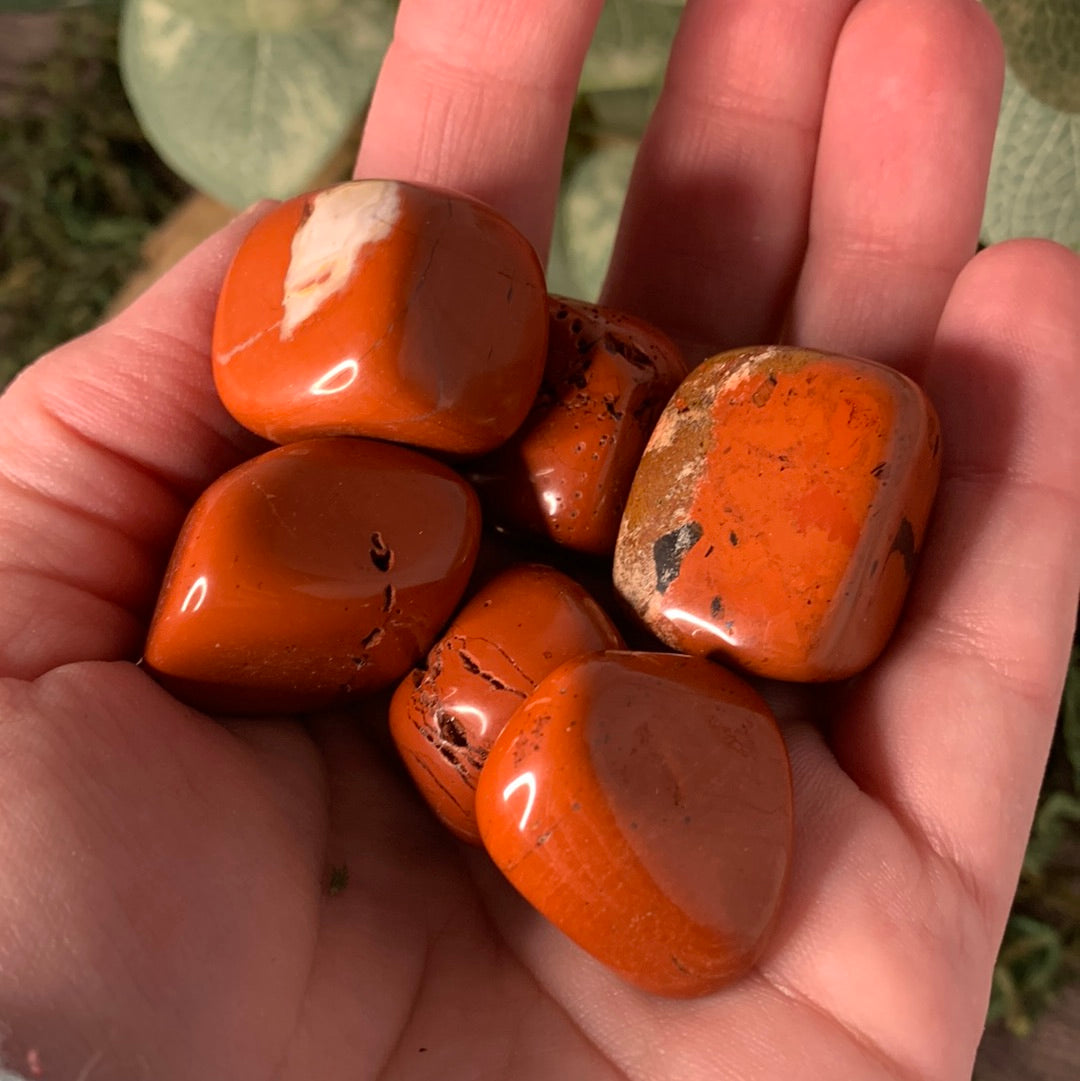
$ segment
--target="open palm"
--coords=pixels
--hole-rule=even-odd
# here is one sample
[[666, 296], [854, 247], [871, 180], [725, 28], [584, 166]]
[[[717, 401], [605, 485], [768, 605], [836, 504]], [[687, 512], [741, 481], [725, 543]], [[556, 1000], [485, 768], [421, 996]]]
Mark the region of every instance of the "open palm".
[[[625, 987], [518, 900], [480, 853], [457, 847], [424, 810], [385, 751], [381, 715], [219, 724], [174, 702], [134, 665], [159, 574], [186, 507], [211, 479], [257, 449], [215, 402], [207, 353], [216, 288], [250, 217], [219, 233], [116, 321], [42, 359], [0, 402], [0, 1046], [10, 1066], [56, 1079], [506, 1079], [957, 1079], [968, 1075], [1060, 693], [1078, 590], [1080, 260], [1047, 243], [1017, 242], [973, 256], [1000, 84], [1000, 46], [975, 0], [690, 0], [663, 95], [640, 154], [604, 299], [657, 322], [693, 351], [784, 339], [889, 361], [923, 381], [942, 416], [946, 458], [938, 508], [904, 624], [883, 660], [851, 685], [816, 694], [774, 689], [796, 781], [796, 844], [791, 886], [775, 940], [748, 979], [694, 1002], [656, 999]], [[600, 0], [404, 0], [358, 161], [358, 173], [437, 182], [486, 198], [546, 248], [570, 106]]]

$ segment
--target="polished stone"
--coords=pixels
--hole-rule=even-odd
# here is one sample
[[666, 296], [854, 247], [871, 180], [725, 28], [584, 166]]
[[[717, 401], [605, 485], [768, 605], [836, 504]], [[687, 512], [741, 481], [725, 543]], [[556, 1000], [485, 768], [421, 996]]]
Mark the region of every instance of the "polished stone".
[[498, 573], [471, 598], [430, 651], [424, 664], [413, 671], [397, 689], [390, 706], [390, 727], [396, 746], [415, 783], [439, 818], [459, 839], [479, 845], [474, 809], [474, 790], [489, 749], [509, 718], [545, 675], [562, 663], [581, 654], [620, 648], [622, 640], [607, 616], [583, 588], [553, 568], [536, 564], [521, 564]]
[[413, 450], [363, 439], [335, 438], [293, 443], [254, 458], [219, 478], [196, 502], [178, 538], [149, 630], [143, 664], [182, 700], [208, 711], [226, 713], [294, 712], [348, 703], [399, 680], [428, 649], [462, 597], [476, 556], [480, 526], [478, 501], [469, 486], [449, 468]]
[[744, 975], [762, 953], [778, 913], [789, 866], [792, 838], [792, 793], [786, 748], [771, 713], [757, 694], [739, 678], [705, 659], [677, 655], [615, 652], [572, 660], [547, 676], [511, 718], [489, 754], [476, 791], [476, 813], [483, 842], [493, 861], [531, 904], [585, 950], [637, 986], [665, 996], [706, 995]]
[[779, 679], [810, 681], [841, 679], [862, 670], [881, 652], [896, 623], [915, 568], [936, 488], [940, 464], [938, 423], [933, 408], [919, 387], [900, 373], [869, 361], [792, 348], [763, 347], [720, 354], [694, 370], [673, 396], [654, 431], [634, 481], [617, 544], [614, 572], [617, 589], [656, 635], [676, 650], [731, 660], [749, 671]]
[[633, 475], [653, 427], [666, 402], [687, 371], [676, 345], [655, 327], [622, 312], [560, 297], [551, 297], [548, 357], [537, 400], [522, 426], [504, 446], [475, 465], [469, 473], [484, 502], [486, 520], [510, 530], [533, 534], [582, 552], [604, 555], [612, 553]]
[[236, 254], [221, 291], [213, 337], [213, 373], [222, 402], [241, 423], [276, 443], [327, 435], [363, 435], [464, 455], [484, 453], [503, 442], [521, 423], [533, 402], [543, 368], [548, 331], [543, 270], [529, 242], [493, 209], [458, 194], [392, 181], [363, 180], [346, 183], [283, 202], [254, 226]]

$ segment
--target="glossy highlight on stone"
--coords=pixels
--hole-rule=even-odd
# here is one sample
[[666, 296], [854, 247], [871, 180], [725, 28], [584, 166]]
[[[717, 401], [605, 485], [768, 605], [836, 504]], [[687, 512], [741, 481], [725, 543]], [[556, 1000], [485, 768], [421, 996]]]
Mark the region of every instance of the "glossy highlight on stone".
[[246, 427], [278, 443], [329, 435], [369, 436], [462, 455], [483, 454], [508, 438], [528, 413], [542, 374], [547, 338], [546, 292], [542, 268], [530, 244], [511, 224], [483, 203], [447, 191], [387, 180], [359, 180], [287, 200], [255, 224], [235, 256], [220, 294], [212, 346], [214, 380], [225, 407]]
[[638, 987], [662, 995], [691, 996], [709, 993], [743, 976], [761, 954], [777, 917], [790, 862], [792, 835], [792, 792], [786, 748], [768, 707], [744, 681], [705, 659], [669, 654], [614, 652], [569, 661], [546, 677], [510, 720], [489, 755], [477, 789], [476, 813], [484, 845], [500, 870], [534, 907], [589, 953]]
[[545, 675], [566, 661], [582, 654], [620, 648], [623, 642], [608, 617], [582, 587], [554, 569], [540, 564], [521, 564], [502, 571], [480, 589], [461, 610], [420, 666], [403, 681], [392, 699], [389, 718], [394, 742], [413, 780], [440, 819], [459, 839], [479, 845], [474, 808], [475, 787], [490, 748], [509, 718]]
[[219, 478], [195, 503], [177, 541], [149, 630], [143, 663], [179, 699], [209, 712], [246, 714], [297, 712], [347, 703], [399, 680], [427, 650], [461, 598], [476, 557], [480, 528], [479, 503], [468, 485], [448, 467], [408, 448], [359, 439], [335, 438], [293, 443], [256, 457]]
[[917, 385], [896, 371], [870, 361], [793, 348], [761, 347], [721, 354], [700, 365], [681, 385], [657, 424], [634, 481], [618, 541], [614, 573], [617, 588], [659, 638], [680, 651], [730, 659], [750, 671], [779, 679], [811, 681], [842, 679], [863, 669], [881, 652], [898, 619], [923, 538], [937, 484], [940, 463], [938, 422], [932, 406]]
[[537, 398], [525, 422], [508, 443], [475, 465], [469, 474], [481, 495], [487, 519], [505, 528], [544, 537], [577, 551], [610, 556], [634, 473], [656, 419], [687, 370], [678, 348], [661, 331], [623, 312], [564, 298], [551, 296], [547, 363]]

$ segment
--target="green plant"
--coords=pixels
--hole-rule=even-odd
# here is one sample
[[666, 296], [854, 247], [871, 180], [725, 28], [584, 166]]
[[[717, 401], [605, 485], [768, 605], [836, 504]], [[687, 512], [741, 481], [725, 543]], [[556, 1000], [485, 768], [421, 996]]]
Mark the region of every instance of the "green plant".
[[171, 207], [185, 185], [160, 163], [148, 145], [124, 95], [117, 68], [115, 14], [104, 8], [64, 13], [57, 53], [23, 70], [20, 89], [0, 114], [0, 146], [4, 155], [0, 176], [0, 388], [28, 362], [55, 345], [93, 327], [108, 302], [138, 265], [143, 238]]
[[1080, 646], [1075, 646], [1060, 710], [1058, 727], [1008, 927], [995, 970], [989, 1020], [1000, 1020], [1016, 1035], [1026, 1035], [1041, 1012], [1052, 1003], [1062, 986], [1080, 977]]
[[983, 0], [1003, 35], [1008, 59], [1003, 99], [992, 161], [983, 226], [983, 239], [989, 243], [1025, 235], [1050, 237], [1080, 251], [1080, 19], [1080, 5], [1074, 0]]

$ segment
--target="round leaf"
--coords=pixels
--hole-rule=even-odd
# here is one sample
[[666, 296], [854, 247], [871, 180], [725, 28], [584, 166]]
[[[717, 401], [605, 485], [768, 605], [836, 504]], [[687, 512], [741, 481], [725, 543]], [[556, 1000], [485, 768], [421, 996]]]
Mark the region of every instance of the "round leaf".
[[202, 26], [224, 26], [246, 30], [264, 30], [274, 32], [289, 32], [326, 18], [345, 6], [348, 0], [250, 0], [240, 3], [230, 0], [169, 0], [169, 5], [178, 13], [189, 17]]
[[195, 187], [232, 206], [243, 206], [261, 197], [285, 198], [304, 189], [353, 124], [373, 84], [392, 29], [393, 5], [387, 0], [322, 0], [304, 5], [298, 0], [218, 0], [214, 12], [205, 0], [127, 0], [121, 25], [120, 61], [126, 87], [140, 124], [162, 158]]
[[984, 0], [1002, 35], [1011, 70], [1031, 95], [1055, 109], [1080, 114], [1080, 3], [1076, 0]]
[[1030, 94], [1010, 68], [1006, 73], [1003, 99], [991, 167], [982, 231], [983, 240], [991, 244], [1011, 237], [1036, 236], [1054, 239], [1080, 252], [1080, 115], [1058, 111]]

